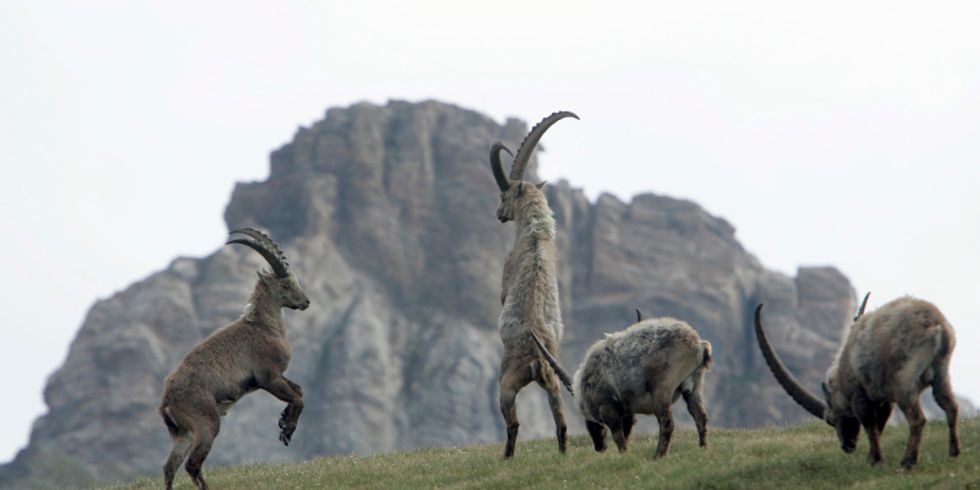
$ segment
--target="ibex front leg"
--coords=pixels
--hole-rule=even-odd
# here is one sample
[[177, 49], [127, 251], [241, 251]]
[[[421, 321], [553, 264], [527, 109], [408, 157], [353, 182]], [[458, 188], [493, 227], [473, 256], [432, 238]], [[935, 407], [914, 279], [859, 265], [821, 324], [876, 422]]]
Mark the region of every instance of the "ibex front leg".
[[304, 407], [303, 400], [303, 393], [300, 386], [281, 375], [275, 376], [271, 376], [265, 380], [259, 380], [259, 387], [288, 404], [281, 414], [279, 422], [279, 426], [281, 430], [279, 438], [284, 445], [288, 445], [297, 426], [298, 419]]

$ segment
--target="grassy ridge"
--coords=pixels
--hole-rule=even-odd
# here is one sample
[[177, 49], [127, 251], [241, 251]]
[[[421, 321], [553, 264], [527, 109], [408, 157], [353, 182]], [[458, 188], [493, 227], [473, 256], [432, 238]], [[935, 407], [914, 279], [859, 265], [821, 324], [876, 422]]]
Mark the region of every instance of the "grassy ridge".
[[[559, 455], [554, 440], [519, 441], [516, 456], [512, 461], [501, 461], [502, 444], [454, 448], [413, 450], [374, 456], [322, 458], [298, 464], [249, 466], [207, 469], [206, 476], [213, 489], [391, 488], [525, 488], [529, 486], [563, 488], [837, 488], [980, 488], [980, 418], [960, 421], [961, 457], [952, 460], [947, 454], [947, 430], [944, 422], [931, 422], [926, 428], [917, 468], [905, 473], [898, 468], [908, 434], [906, 425], [887, 428], [883, 440], [884, 463], [872, 468], [866, 462], [867, 443], [863, 436], [856, 452], [847, 456], [839, 449], [834, 431], [821, 422], [791, 427], [752, 429], [715, 429], [709, 432], [709, 448], [698, 448], [693, 430], [675, 430], [669, 454], [662, 460], [651, 460], [656, 441], [656, 434], [634, 434], [629, 452], [621, 456], [614, 448], [601, 454], [594, 452], [587, 436], [570, 438], [568, 455]], [[162, 476], [156, 475], [110, 489], [156, 489], [162, 486]], [[185, 472], [177, 479], [177, 489], [194, 489]]]

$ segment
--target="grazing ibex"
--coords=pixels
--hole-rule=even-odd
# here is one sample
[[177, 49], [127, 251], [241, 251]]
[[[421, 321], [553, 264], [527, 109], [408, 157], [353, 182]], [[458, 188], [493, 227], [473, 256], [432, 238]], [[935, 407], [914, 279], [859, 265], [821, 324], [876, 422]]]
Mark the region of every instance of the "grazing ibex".
[[283, 376], [291, 357], [281, 311], [283, 307], [304, 310], [311, 304], [278, 247], [267, 235], [249, 227], [232, 231], [230, 235], [244, 235], [230, 240], [226, 244], [241, 244], [256, 250], [273, 268], [272, 274], [261, 270], [242, 317], [235, 322], [216, 331], [192, 348], [177, 367], [166, 378], [159, 412], [172, 438], [173, 447], [164, 467], [166, 489], [171, 489], [176, 471], [186, 457], [186, 469], [198, 488], [206, 489], [207, 485], [201, 472], [203, 464], [219, 431], [220, 419], [234, 403], [247, 394], [259, 389], [265, 390], [288, 404], [282, 413], [279, 422], [281, 441], [288, 446], [303, 407], [301, 387]]
[[533, 127], [519, 147], [509, 177], [505, 175], [500, 158], [500, 151], [510, 152], [501, 142], [494, 142], [490, 150], [490, 161], [494, 177], [501, 193], [497, 216], [501, 223], [513, 220], [516, 224], [515, 242], [505, 261], [502, 283], [501, 302], [503, 307], [497, 323], [504, 346], [500, 379], [500, 409], [506, 424], [507, 440], [504, 457], [513, 457], [519, 426], [515, 402], [518, 392], [533, 380], [546, 390], [556, 428], [559, 450], [565, 453], [567, 432], [561, 405], [560, 387], [554, 373], [541, 358], [533, 344], [531, 333], [536, 333], [553, 351], [557, 351], [563, 331], [559, 303], [557, 277], [557, 251], [555, 243], [555, 221], [542, 188], [544, 183], [534, 185], [521, 180], [530, 157], [539, 140], [550, 126], [564, 117], [579, 118], [571, 112], [555, 112]]
[[955, 344], [954, 330], [937, 307], [928, 302], [910, 297], [896, 299], [866, 315], [862, 315], [868, 298], [864, 302], [844, 336], [844, 340], [835, 360], [827, 372], [823, 387], [825, 403], [810, 393], [788, 372], [768, 341], [761, 322], [762, 303], [755, 310], [755, 329], [761, 350], [776, 379], [793, 399], [813, 415], [824, 420], [836, 429], [841, 447], [848, 454], [855, 449], [861, 426], [866, 430], [870, 446], [868, 460], [873, 465], [882, 460], [879, 438], [896, 402], [909, 422], [910, 434], [901, 467], [907, 469], [916, 464], [925, 418], [918, 399], [924, 388], [931, 385], [934, 398], [946, 414], [949, 431], [949, 455], [955, 457], [960, 453], [956, 426], [958, 413], [949, 378], [948, 367]]
[[706, 446], [707, 417], [702, 398], [703, 379], [711, 364], [711, 343], [704, 341], [688, 323], [672, 318], [656, 318], [638, 322], [622, 331], [606, 335], [588, 349], [573, 381], [544, 344], [535, 337], [537, 346], [572, 395], [577, 397], [579, 406], [596, 451], [604, 451], [607, 426], [620, 452], [626, 451], [628, 439], [635, 421], [635, 414], [654, 414], [659, 424], [659, 438], [655, 459], [667, 453], [674, 425], [671, 410], [671, 404], [683, 397], [698, 429], [700, 446]]

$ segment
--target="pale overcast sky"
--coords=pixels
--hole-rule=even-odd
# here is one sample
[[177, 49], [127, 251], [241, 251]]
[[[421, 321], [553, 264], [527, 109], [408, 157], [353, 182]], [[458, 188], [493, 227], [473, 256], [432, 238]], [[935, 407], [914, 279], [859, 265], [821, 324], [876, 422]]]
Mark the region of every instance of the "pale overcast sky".
[[768, 267], [793, 275], [799, 265], [835, 265], [850, 277], [858, 291], [872, 290], [871, 308], [907, 292], [936, 302], [958, 330], [959, 346], [953, 361], [953, 388], [980, 402], [980, 357], [968, 354], [980, 341], [980, 195], [980, 3], [816, 2], [801, 6], [779, 1], [707, 2], [591, 2], [585, 8], [566, 1], [384, 2], [358, 0], [329, 2], [11, 2], [0, 2], [0, 216], [4, 323], [0, 340], [0, 372], [8, 373], [0, 413], [0, 462], [25, 444], [32, 420], [43, 413], [42, 389], [47, 376], [59, 365], [90, 304], [167, 265], [175, 255], [204, 256], [222, 245], [225, 235], [222, 214], [234, 182], [266, 178], [269, 151], [289, 141], [297, 127], [321, 118], [325, 108], [362, 101], [439, 99], [489, 114], [500, 122], [510, 115], [533, 121], [557, 109], [575, 110], [583, 119], [548, 134], [541, 172], [548, 179], [566, 178], [593, 197], [608, 191], [624, 199], [646, 190], [694, 200], [736, 226], [739, 240]]

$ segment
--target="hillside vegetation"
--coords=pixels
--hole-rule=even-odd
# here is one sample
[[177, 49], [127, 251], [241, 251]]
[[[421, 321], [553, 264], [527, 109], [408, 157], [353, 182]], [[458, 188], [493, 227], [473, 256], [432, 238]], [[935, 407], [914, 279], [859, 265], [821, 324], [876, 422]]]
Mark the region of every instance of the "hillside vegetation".
[[[962, 420], [960, 425], [961, 457], [952, 460], [947, 454], [947, 430], [944, 422], [931, 422], [926, 428], [918, 466], [908, 473], [898, 469], [907, 436], [907, 426], [888, 427], [883, 442], [885, 463], [872, 468], [865, 463], [867, 444], [863, 437], [855, 454], [845, 455], [839, 448], [833, 430], [820, 422], [799, 426], [756, 429], [715, 429], [709, 433], [709, 448], [697, 447], [696, 433], [689, 429], [676, 430], [667, 458], [651, 460], [657, 434], [634, 434], [628, 454], [620, 455], [613, 449], [601, 454], [594, 452], [587, 436], [570, 437], [568, 455], [558, 455], [555, 440], [519, 441], [517, 455], [512, 461], [501, 461], [502, 444], [454, 448], [425, 449], [370, 456], [325, 457], [298, 464], [260, 465], [208, 469], [206, 475], [213, 489], [396, 488], [639, 488], [851, 488], [980, 488], [980, 418]], [[156, 489], [162, 485], [162, 476], [154, 475], [132, 483], [106, 487], [114, 489]], [[194, 488], [186, 474], [178, 476], [177, 489]]]

